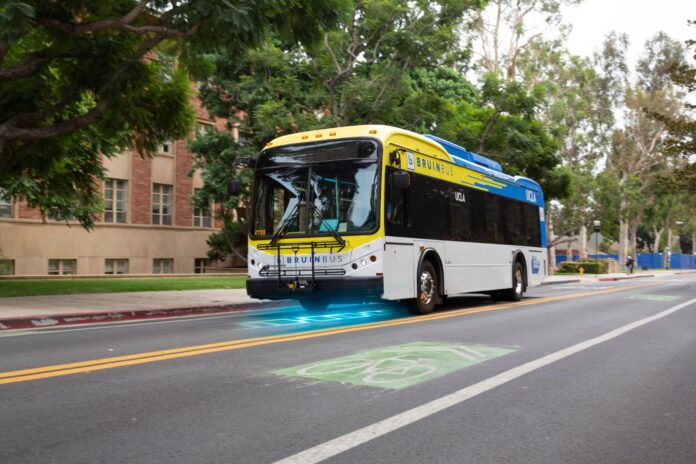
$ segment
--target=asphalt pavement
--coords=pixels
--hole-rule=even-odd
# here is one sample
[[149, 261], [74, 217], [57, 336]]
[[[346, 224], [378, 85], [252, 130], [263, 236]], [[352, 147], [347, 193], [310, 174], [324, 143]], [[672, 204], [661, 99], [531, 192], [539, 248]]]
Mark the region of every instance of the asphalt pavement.
[[609, 282], [568, 283], [532, 289], [521, 303], [494, 303], [483, 295], [451, 298], [446, 307], [428, 316], [414, 317], [397, 305], [332, 306], [322, 313], [310, 313], [296, 306], [155, 320], [0, 332], [0, 463], [271, 463], [275, 462], [388, 463], [696, 463], [696, 277], [692, 274]]

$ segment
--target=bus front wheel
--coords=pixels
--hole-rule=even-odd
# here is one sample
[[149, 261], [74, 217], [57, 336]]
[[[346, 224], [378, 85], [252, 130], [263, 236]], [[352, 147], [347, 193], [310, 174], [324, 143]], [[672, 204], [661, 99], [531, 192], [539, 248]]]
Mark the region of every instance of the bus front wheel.
[[438, 275], [433, 265], [430, 261], [424, 260], [420, 265], [417, 276], [417, 295], [415, 299], [411, 301], [411, 311], [417, 314], [427, 314], [432, 312], [439, 297], [438, 285]]
[[513, 267], [512, 283], [512, 287], [505, 292], [505, 299], [509, 301], [521, 301], [524, 291], [524, 272], [522, 264], [518, 260]]

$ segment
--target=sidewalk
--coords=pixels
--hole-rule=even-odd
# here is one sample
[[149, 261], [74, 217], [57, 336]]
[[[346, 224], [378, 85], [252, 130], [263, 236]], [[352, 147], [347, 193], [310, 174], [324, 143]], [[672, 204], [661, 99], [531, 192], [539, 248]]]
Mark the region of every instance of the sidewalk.
[[601, 274], [597, 275], [593, 274], [573, 275], [555, 275], [547, 277], [542, 285], [549, 285], [571, 283], [584, 283], [604, 281], [613, 281], [634, 279], [638, 278], [670, 276], [684, 274], [696, 274], [696, 270], [683, 269], [676, 269], [672, 270], [658, 270], [636, 271], [632, 274], [628, 274], [624, 272], [608, 274]]
[[256, 309], [282, 304], [283, 302], [253, 299], [247, 296], [245, 289], [216, 289], [210, 290], [166, 291], [104, 293], [0, 298], [0, 329], [42, 327], [77, 323], [102, 322], [133, 319], [162, 317]]

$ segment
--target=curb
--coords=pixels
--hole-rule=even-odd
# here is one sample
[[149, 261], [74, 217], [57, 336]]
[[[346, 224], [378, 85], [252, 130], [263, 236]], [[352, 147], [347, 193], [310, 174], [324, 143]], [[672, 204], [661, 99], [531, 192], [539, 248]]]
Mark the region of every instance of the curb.
[[693, 271], [688, 271], [676, 272], [675, 275], [693, 274], [696, 273], [696, 270], [691, 270]]
[[599, 278], [598, 281], [611, 281], [628, 280], [641, 278], [648, 277], [655, 277], [655, 275], [653, 274], [648, 274], [646, 275], [622, 276], [617, 277], [613, 277]]
[[119, 322], [131, 320], [142, 320], [179, 316], [214, 314], [219, 313], [266, 309], [273, 307], [282, 307], [292, 303], [286, 300], [251, 303], [234, 304], [211, 306], [200, 306], [176, 308], [125, 310], [119, 310], [94, 313], [50, 315], [38, 315], [0, 319], [0, 330], [27, 329], [50, 327], [65, 325], [83, 324], [107, 322]]
[[572, 283], [578, 283], [583, 281], [580, 279], [567, 279], [569, 280], [550, 281], [541, 283], [542, 286], [551, 285], [563, 284]]

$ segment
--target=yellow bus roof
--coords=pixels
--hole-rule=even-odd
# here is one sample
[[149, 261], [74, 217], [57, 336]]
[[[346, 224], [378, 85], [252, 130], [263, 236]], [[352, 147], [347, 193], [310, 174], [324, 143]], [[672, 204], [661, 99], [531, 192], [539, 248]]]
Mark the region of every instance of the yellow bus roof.
[[402, 135], [408, 137], [437, 149], [439, 154], [451, 162], [451, 158], [445, 149], [438, 143], [422, 135], [403, 129], [391, 126], [383, 125], [356, 125], [313, 130], [311, 131], [300, 132], [279, 137], [266, 144], [265, 149], [280, 146], [318, 141], [347, 138], [365, 137], [376, 138], [383, 142], [395, 135]]

